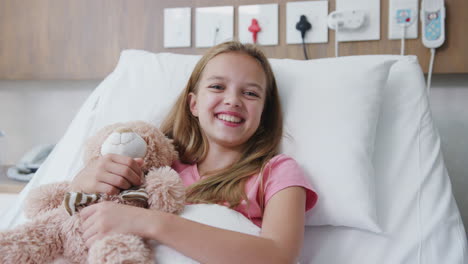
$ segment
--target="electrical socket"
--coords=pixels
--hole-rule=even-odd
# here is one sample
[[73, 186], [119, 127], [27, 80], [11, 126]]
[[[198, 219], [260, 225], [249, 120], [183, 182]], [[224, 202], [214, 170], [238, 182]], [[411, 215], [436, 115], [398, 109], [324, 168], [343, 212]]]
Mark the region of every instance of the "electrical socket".
[[196, 36], [196, 47], [211, 47], [220, 43], [233, 39], [234, 28], [233, 17], [234, 10], [234, 6], [218, 6], [214, 7], [210, 7], [196, 8], [196, 15], [195, 20], [196, 26], [195, 30]]
[[191, 10], [190, 6], [185, 8], [164, 8], [164, 48], [187, 47], [191, 47]]
[[[388, 39], [401, 39], [403, 35], [403, 31], [402, 27], [406, 26], [405, 37], [407, 39], [418, 39], [418, 0], [389, 0], [389, 6]], [[409, 21], [401, 21], [406, 19], [411, 19]], [[407, 23], [407, 25], [403, 25], [403, 23]]]

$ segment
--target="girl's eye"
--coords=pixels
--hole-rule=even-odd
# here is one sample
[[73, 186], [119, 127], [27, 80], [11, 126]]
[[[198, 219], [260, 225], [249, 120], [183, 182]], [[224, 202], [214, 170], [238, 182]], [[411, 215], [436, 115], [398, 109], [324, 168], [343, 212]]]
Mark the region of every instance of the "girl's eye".
[[244, 94], [250, 97], [259, 97], [256, 93], [249, 91], [245, 92], [244, 93]]
[[209, 88], [212, 88], [217, 90], [221, 90], [224, 88], [220, 85], [215, 85], [217, 84], [213, 85], [210, 85]]

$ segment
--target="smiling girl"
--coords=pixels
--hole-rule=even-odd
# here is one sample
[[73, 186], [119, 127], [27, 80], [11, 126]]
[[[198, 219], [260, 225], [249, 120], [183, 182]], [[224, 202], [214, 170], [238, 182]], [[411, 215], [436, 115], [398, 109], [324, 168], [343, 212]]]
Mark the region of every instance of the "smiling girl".
[[[238, 42], [226, 42], [211, 48], [200, 60], [195, 67], [185, 89], [162, 125], [162, 131], [173, 140], [181, 159], [171, 166], [178, 172], [187, 188], [187, 203], [211, 203], [224, 205], [240, 212], [262, 228], [260, 236], [254, 236], [217, 228], [191, 221], [172, 214], [106, 202], [89, 206], [81, 211], [85, 239], [88, 246], [109, 233], [135, 234], [145, 238], [156, 240], [202, 263], [294, 263], [299, 255], [303, 240], [305, 212], [313, 207], [318, 198], [299, 166], [292, 158], [278, 153], [282, 134], [282, 116], [277, 86], [269, 62], [260, 50], [253, 45], [244, 45]], [[140, 184], [140, 161], [113, 154], [109, 154], [91, 162], [73, 180], [73, 188], [88, 192], [118, 193], [121, 189]]]

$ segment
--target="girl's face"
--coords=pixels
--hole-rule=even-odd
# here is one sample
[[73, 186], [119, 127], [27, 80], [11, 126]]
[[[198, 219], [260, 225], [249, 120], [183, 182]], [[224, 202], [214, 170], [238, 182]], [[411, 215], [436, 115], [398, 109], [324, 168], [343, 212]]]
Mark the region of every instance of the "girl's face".
[[255, 59], [246, 54], [231, 52], [218, 54], [208, 62], [199, 80], [196, 94], [190, 92], [189, 99], [190, 109], [193, 115], [198, 117], [201, 128], [207, 137], [210, 145], [216, 144], [222, 147], [233, 148], [239, 147], [249, 139], [255, 132], [259, 126], [265, 102], [266, 90], [266, 77], [262, 67]]

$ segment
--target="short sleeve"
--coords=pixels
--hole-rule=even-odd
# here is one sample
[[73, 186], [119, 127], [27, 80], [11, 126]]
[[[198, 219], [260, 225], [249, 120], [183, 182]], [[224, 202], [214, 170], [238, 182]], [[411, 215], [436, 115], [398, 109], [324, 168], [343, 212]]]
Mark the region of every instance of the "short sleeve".
[[315, 205], [318, 198], [316, 193], [306, 177], [302, 169], [294, 159], [284, 154], [281, 154], [274, 157], [265, 167], [264, 172], [265, 204], [267, 204], [271, 197], [278, 192], [288, 187], [297, 186], [303, 187], [306, 191], [306, 206], [305, 211], [312, 209]]
[[176, 160], [172, 163], [171, 168], [173, 169], [177, 172], [179, 173], [181, 172], [190, 166], [190, 164], [185, 164], [179, 161], [180, 160]]

